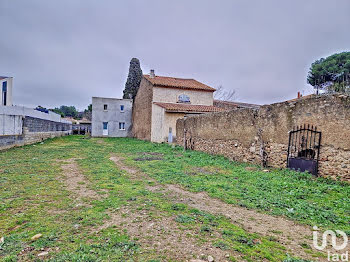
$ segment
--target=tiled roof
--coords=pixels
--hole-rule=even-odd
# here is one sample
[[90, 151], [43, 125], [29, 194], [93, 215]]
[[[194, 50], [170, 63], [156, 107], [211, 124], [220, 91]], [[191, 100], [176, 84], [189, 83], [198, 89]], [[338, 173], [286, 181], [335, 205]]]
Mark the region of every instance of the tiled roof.
[[148, 75], [144, 75], [145, 78], [155, 86], [166, 87], [178, 88], [185, 89], [189, 89], [207, 91], [214, 92], [216, 89], [213, 88], [197, 81], [193, 79], [186, 79], [170, 77], [158, 76], [156, 76], [152, 78]]
[[214, 105], [219, 107], [232, 108], [248, 108], [259, 109], [260, 107], [260, 105], [247, 103], [238, 102], [230, 101], [214, 100]]
[[0, 80], [8, 78], [9, 77], [4, 76], [0, 76]]
[[167, 103], [155, 102], [153, 103], [167, 110], [165, 111], [178, 112], [220, 112], [225, 111], [224, 109], [213, 106], [200, 105], [196, 105], [177, 103]]

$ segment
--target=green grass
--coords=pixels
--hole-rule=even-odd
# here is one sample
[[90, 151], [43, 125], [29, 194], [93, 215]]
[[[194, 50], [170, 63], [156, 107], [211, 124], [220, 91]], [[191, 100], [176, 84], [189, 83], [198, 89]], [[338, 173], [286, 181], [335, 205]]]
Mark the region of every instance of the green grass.
[[[200, 243], [207, 242], [220, 249], [240, 254], [246, 261], [303, 261], [287, 256], [285, 248], [273, 239], [250, 233], [233, 224], [225, 217], [209, 214], [180, 203], [172, 203], [161, 194], [148, 191], [146, 187], [149, 181], [133, 180], [109, 159], [111, 153], [121, 153], [127, 158], [127, 164], [138, 166], [146, 173], [160, 182], [179, 184], [194, 192], [203, 191], [228, 203], [247, 207], [278, 215], [282, 215], [308, 224], [340, 229], [349, 231], [349, 185], [322, 179], [316, 179], [306, 174], [300, 174], [285, 170], [274, 170], [269, 173], [262, 172], [259, 168], [255, 171], [247, 171], [244, 165], [229, 161], [225, 158], [192, 151], [183, 152], [182, 148], [130, 139], [106, 139], [104, 144], [96, 143], [97, 139], [83, 139], [80, 135], [46, 140], [43, 144], [22, 147], [0, 152], [0, 233], [0, 237], [5, 236], [5, 243], [0, 245], [0, 261], [18, 261], [21, 250], [25, 249], [22, 259], [36, 261], [39, 251], [50, 249], [48, 259], [55, 261], [157, 261], [172, 260], [165, 254], [159, 253], [155, 250], [145, 250], [136, 239], [132, 239], [125, 230], [119, 230], [112, 226], [95, 234], [93, 230], [108, 220], [108, 213], [127, 205], [143, 210], [156, 211], [155, 216], [169, 217], [174, 220], [180, 229], [190, 232], [191, 237]], [[83, 200], [90, 205], [78, 206], [72, 199], [72, 193], [66, 190], [62, 181], [61, 161], [75, 158], [88, 181], [87, 186], [106, 197], [94, 201]], [[38, 232], [44, 235], [35, 242], [29, 239]], [[159, 160], [150, 160], [154, 156]]]
[[[210, 196], [218, 198], [228, 203], [253, 209], [257, 209], [270, 214], [281, 215], [300, 222], [325, 228], [343, 230], [350, 235], [350, 187], [348, 183], [335, 181], [322, 178], [316, 178], [306, 173], [300, 173], [285, 169], [273, 169], [269, 172], [264, 172], [260, 167], [256, 167], [256, 172], [245, 168], [250, 165], [230, 161], [226, 158], [195, 151], [185, 151], [180, 147], [173, 148], [164, 144], [155, 144], [134, 140], [121, 140], [115, 141], [116, 151], [123, 152], [128, 155], [129, 164], [138, 166], [146, 173], [160, 182], [179, 184], [194, 192], [206, 191]], [[163, 160], [151, 161], [133, 161], [145, 152], [157, 152], [163, 155]]]
[[[4, 244], [0, 245], [0, 260], [9, 261], [17, 261], [19, 252], [23, 249], [30, 249], [21, 257], [35, 261], [41, 249], [51, 248], [55, 252], [50, 252], [50, 258], [54, 261], [65, 261], [128, 260], [132, 261], [137, 255], [139, 248], [128, 236], [116, 230], [104, 230], [98, 235], [90, 233], [91, 227], [102, 223], [103, 219], [107, 218], [104, 203], [96, 200], [92, 207], [76, 207], [70, 196], [70, 193], [65, 190], [60, 178], [61, 174], [60, 164], [55, 160], [72, 158], [79, 156], [86, 157], [91, 149], [83, 152], [84, 143], [80, 143], [80, 138], [66, 137], [66, 138], [47, 141], [43, 145], [27, 146], [6, 151], [0, 153], [1, 172], [0, 195], [1, 200], [0, 207], [0, 236], [4, 236], [5, 240]], [[44, 236], [34, 242], [29, 239], [38, 232]], [[117, 177], [121, 175], [120, 171], [114, 169], [112, 174]], [[56, 210], [64, 211], [57, 214], [50, 212]], [[75, 229], [74, 225], [79, 225], [79, 229]]]

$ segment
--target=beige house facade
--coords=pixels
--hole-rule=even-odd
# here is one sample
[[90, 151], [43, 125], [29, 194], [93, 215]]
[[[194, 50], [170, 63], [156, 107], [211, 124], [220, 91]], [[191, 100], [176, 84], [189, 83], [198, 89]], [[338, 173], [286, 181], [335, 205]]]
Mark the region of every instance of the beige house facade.
[[149, 140], [153, 142], [173, 142], [176, 138], [176, 121], [180, 118], [190, 115], [224, 111], [223, 109], [213, 106], [213, 93], [215, 89], [193, 79], [187, 79], [170, 77], [158, 76], [157, 77], [151, 69], [151, 74], [143, 76], [139, 89], [134, 101], [133, 116], [133, 125], [132, 130], [133, 136], [140, 139]]

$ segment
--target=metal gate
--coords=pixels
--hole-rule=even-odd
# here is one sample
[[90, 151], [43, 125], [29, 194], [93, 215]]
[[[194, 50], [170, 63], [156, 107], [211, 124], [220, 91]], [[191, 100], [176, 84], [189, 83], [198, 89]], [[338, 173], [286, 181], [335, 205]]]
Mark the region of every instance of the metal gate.
[[311, 126], [308, 123], [307, 127], [305, 124], [294, 128], [293, 126], [293, 130], [289, 132], [289, 141], [287, 159], [287, 168], [303, 172], [307, 171], [314, 175], [317, 175], [318, 171], [319, 156], [321, 143], [321, 132], [317, 131], [317, 127]]

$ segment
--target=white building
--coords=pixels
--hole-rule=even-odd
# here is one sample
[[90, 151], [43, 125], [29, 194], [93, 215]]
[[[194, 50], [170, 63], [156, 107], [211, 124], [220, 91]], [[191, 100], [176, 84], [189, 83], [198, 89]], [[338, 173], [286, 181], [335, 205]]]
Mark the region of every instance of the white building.
[[12, 77], [0, 76], [0, 88], [1, 94], [0, 101], [0, 105], [5, 106], [12, 106], [12, 87], [13, 79]]

